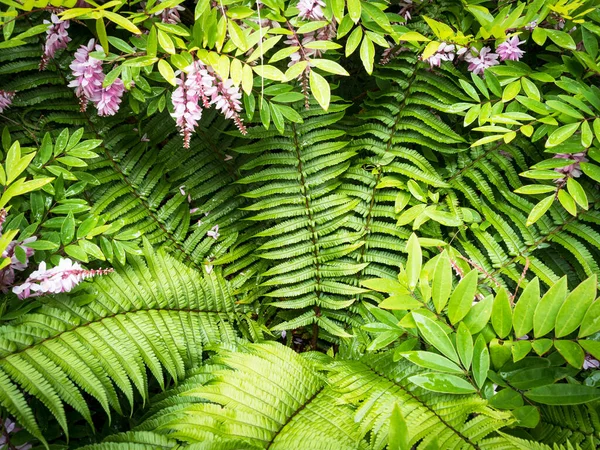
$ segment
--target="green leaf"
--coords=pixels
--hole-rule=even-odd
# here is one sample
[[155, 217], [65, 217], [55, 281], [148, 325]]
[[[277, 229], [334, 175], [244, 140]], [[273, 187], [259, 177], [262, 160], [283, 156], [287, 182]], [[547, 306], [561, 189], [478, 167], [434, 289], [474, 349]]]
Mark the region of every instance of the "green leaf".
[[108, 54], [109, 52], [109, 45], [108, 38], [105, 26], [104, 21], [101, 17], [96, 20], [96, 31], [101, 45], [105, 53]]
[[466, 316], [470, 309], [474, 300], [477, 288], [478, 274], [477, 270], [471, 270], [458, 284], [451, 296], [448, 305], [448, 317], [451, 323], [455, 324]]
[[574, 123], [568, 124], [561, 127], [552, 132], [548, 138], [545, 145], [547, 148], [554, 147], [560, 144], [566, 140], [574, 134], [580, 126], [580, 122], [576, 122]]
[[329, 109], [330, 98], [331, 96], [330, 87], [327, 81], [320, 75], [313, 70], [310, 71], [309, 79], [311, 91], [313, 95], [321, 107], [325, 110]]
[[581, 143], [583, 147], [587, 148], [591, 146], [593, 141], [594, 136], [592, 132], [591, 128], [588, 122], [587, 121], [583, 121], [581, 125]]
[[345, 56], [348, 57], [353, 54], [356, 49], [359, 45], [363, 36], [363, 32], [361, 27], [356, 27], [353, 31], [348, 38], [346, 42], [345, 52]]
[[76, 245], [69, 245], [64, 248], [64, 250], [67, 255], [72, 257], [83, 262], [89, 262], [86, 252], [80, 247]]
[[519, 393], [512, 389], [508, 388], [507, 389], [503, 389], [495, 394], [489, 401], [490, 405], [498, 409], [511, 410], [523, 406], [524, 403], [523, 398]]
[[476, 389], [466, 380], [457, 376], [449, 374], [435, 373], [426, 373], [428, 374], [417, 375], [410, 377], [409, 381], [425, 389], [435, 392], [454, 394], [467, 394], [476, 392]]
[[583, 172], [584, 173], [595, 181], [600, 183], [600, 167], [588, 162], [581, 162], [580, 165]]
[[494, 300], [492, 312], [492, 325], [498, 337], [503, 339], [509, 335], [512, 329], [512, 310], [509, 296], [505, 288], [500, 288]]
[[113, 12], [105, 10], [100, 11], [104, 17], [120, 26], [130, 32], [136, 35], [142, 34], [141, 30], [129, 20], [122, 16]]
[[535, 205], [532, 209], [527, 219], [526, 226], [530, 226], [539, 220], [547, 211], [551, 206], [554, 200], [554, 195], [550, 195]]
[[176, 87], [176, 77], [174, 72], [170, 64], [166, 60], [162, 59], [158, 62], [158, 69], [160, 73], [167, 82]]
[[479, 335], [475, 343], [473, 354], [472, 370], [474, 379], [478, 387], [481, 388], [485, 382], [490, 365], [490, 360], [489, 351], [486, 345], [483, 335]]
[[408, 427], [399, 405], [395, 403], [392, 410], [388, 435], [388, 450], [410, 450], [410, 443]]
[[254, 72], [259, 76], [266, 79], [277, 81], [285, 81], [286, 77], [279, 69], [274, 66], [270, 65], [259, 65], [253, 67]]
[[456, 335], [456, 345], [459, 356], [464, 368], [465, 367], [468, 370], [471, 364], [473, 356], [473, 340], [472, 336], [467, 327], [462, 321], [458, 327]]
[[366, 72], [370, 75], [372, 74], [373, 70], [375, 51], [374, 45], [370, 38], [366, 35], [364, 35], [360, 48], [360, 57]]
[[315, 67], [330, 73], [339, 75], [348, 76], [349, 74], [340, 64], [334, 61], [326, 59], [311, 59], [310, 64]]
[[473, 86], [464, 80], [459, 78], [459, 82], [464, 91], [472, 98], [477, 102], [479, 102], [480, 98], [477, 92]]
[[510, 83], [504, 88], [502, 95], [502, 102], [506, 103], [507, 102], [514, 99], [520, 92], [521, 88], [521, 82], [518, 80], [515, 81]]
[[61, 229], [61, 240], [64, 246], [65, 245], [69, 244], [72, 240], [74, 236], [75, 228], [75, 220], [72, 212], [70, 212], [64, 220]]
[[546, 35], [558, 46], [570, 50], [576, 50], [576, 45], [572, 37], [567, 33], [563, 31], [556, 30], [550, 29], [545, 29]]
[[589, 307], [584, 317], [580, 326], [580, 330], [578, 336], [580, 338], [588, 336], [600, 331], [600, 301], [594, 301]]
[[524, 336], [533, 329], [534, 314], [537, 306], [540, 300], [540, 291], [539, 280], [537, 277], [529, 282], [521, 294], [515, 306], [513, 316], [513, 326], [516, 338]]
[[452, 270], [450, 260], [447, 252], [445, 249], [440, 255], [436, 264], [433, 276], [432, 291], [432, 300], [437, 312], [439, 313], [443, 310], [447, 303], [451, 292], [452, 292]]
[[411, 296], [406, 294], [402, 295], [393, 295], [382, 301], [378, 306], [383, 309], [398, 310], [408, 310], [417, 309], [423, 307], [423, 303]]
[[574, 179], [570, 177], [567, 180], [567, 189], [569, 193], [573, 198], [579, 206], [587, 210], [588, 208], [588, 199], [585, 191], [579, 182]]
[[554, 346], [558, 351], [569, 364], [578, 369], [581, 369], [583, 365], [585, 357], [585, 352], [578, 343], [572, 341], [566, 340], [554, 340]]
[[359, 19], [360, 19], [362, 10], [361, 5], [361, 1], [359, 0], [347, 0], [347, 5], [348, 13], [350, 17], [355, 24], [358, 23]]
[[595, 387], [573, 384], [567, 384], [561, 383], [537, 387], [524, 393], [526, 397], [538, 403], [548, 405], [574, 405], [586, 403], [600, 399], [600, 389]]
[[[248, 44], [244, 33], [238, 24], [233, 21], [228, 21], [228, 24], [227, 24], [229, 35], [235, 46], [239, 49], [244, 52], [248, 50]], [[160, 34], [159, 37], [160, 40]]]
[[361, 285], [365, 287], [376, 291], [381, 292], [392, 294], [408, 294], [411, 292], [404, 285], [395, 280], [386, 278], [379, 278], [377, 279], [369, 279], [361, 281]]
[[579, 284], [568, 296], [559, 311], [556, 319], [555, 328], [555, 336], [558, 338], [568, 335], [577, 329], [582, 323], [584, 317], [588, 309], [596, 297], [596, 293], [597, 279], [595, 274], [593, 276]]
[[542, 298], [536, 308], [534, 315], [534, 334], [536, 338], [540, 338], [553, 330], [556, 321], [556, 317], [567, 295], [567, 281], [566, 277], [563, 277], [551, 287]]
[[412, 363], [421, 367], [441, 372], [447, 373], [464, 374], [463, 370], [455, 363], [443, 356], [435, 353], [423, 351], [411, 351], [400, 353], [400, 355]]
[[538, 184], [533, 185], [527, 185], [517, 189], [513, 192], [520, 194], [533, 195], [542, 194], [550, 192], [554, 192], [556, 190], [556, 186], [544, 185]]
[[535, 100], [540, 101], [541, 98], [539, 90], [534, 82], [533, 82], [526, 77], [522, 77], [521, 82], [523, 90], [527, 96], [527, 97]]
[[492, 313], [493, 305], [493, 296], [489, 295], [483, 300], [472, 306], [467, 315], [462, 322], [468, 327], [471, 334], [475, 334], [481, 331], [488, 323]]
[[407, 242], [407, 251], [408, 255], [406, 267], [406, 271], [409, 287], [413, 292], [417, 285], [420, 277], [422, 264], [422, 251], [416, 234], [412, 233]]
[[576, 216], [577, 214], [577, 206], [575, 200], [571, 197], [569, 193], [563, 189], [558, 191], [558, 199], [561, 204], [571, 215]]
[[518, 341], [514, 341], [511, 347], [511, 350], [514, 362], [518, 362], [527, 356], [530, 352], [532, 348], [532, 343], [527, 340], [520, 340]]
[[384, 30], [391, 34], [392, 30], [389, 20], [384, 12], [372, 3], [366, 2], [361, 2], [361, 6], [363, 11], [376, 23]]
[[453, 361], [459, 364], [459, 358], [449, 338], [441, 327], [436, 322], [421, 314], [413, 313], [412, 316], [421, 334], [428, 343], [433, 346], [444, 355]]

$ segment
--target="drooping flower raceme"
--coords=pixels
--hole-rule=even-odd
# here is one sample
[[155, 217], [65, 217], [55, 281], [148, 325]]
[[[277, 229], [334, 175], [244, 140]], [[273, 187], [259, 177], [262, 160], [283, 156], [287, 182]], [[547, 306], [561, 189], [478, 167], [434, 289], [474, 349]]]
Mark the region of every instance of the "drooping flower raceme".
[[524, 43], [526, 41], [519, 41], [518, 36], [514, 36], [505, 41], [496, 48], [496, 51], [501, 61], [508, 60], [518, 61], [522, 57], [525, 52], [519, 48], [519, 45]]
[[40, 65], [40, 70], [44, 70], [50, 59], [52, 59], [58, 50], [66, 48], [71, 39], [68, 35], [67, 29], [69, 28], [70, 22], [68, 21], [61, 21], [57, 15], [53, 13], [50, 21], [46, 20], [43, 21], [44, 24], [49, 24], [45, 43]]
[[95, 40], [91, 38], [87, 45], [83, 45], [76, 51], [74, 59], [70, 65], [70, 68], [75, 79], [69, 83], [69, 87], [76, 87], [76, 94], [80, 99], [82, 111], [85, 110], [89, 101], [97, 102], [101, 99], [102, 83], [105, 77], [102, 68], [102, 61], [88, 55], [94, 50], [102, 51], [101, 47], [95, 45]]
[[180, 77], [175, 80], [178, 86], [172, 94], [172, 102], [174, 109], [172, 115], [175, 119], [178, 127], [184, 139], [184, 148], [189, 148], [191, 136], [197, 126], [202, 114], [202, 108], [199, 103], [201, 98], [204, 106], [209, 106], [208, 96], [207, 91], [213, 87], [214, 78], [200, 61], [196, 61], [186, 68], [187, 76], [181, 72], [179, 73]]
[[300, 0], [296, 6], [299, 11], [298, 17], [307, 20], [324, 20], [324, 14], [322, 8], [326, 6], [322, 0]]
[[12, 101], [15, 95], [15, 92], [0, 90], [0, 113], [4, 112], [12, 103]]
[[584, 151], [579, 153], [568, 154], [566, 153], [559, 153], [554, 155], [554, 158], [563, 159], [572, 161], [572, 164], [562, 167], [553, 169], [555, 171], [563, 176], [572, 177], [576, 178], [580, 177], [582, 173], [580, 165], [581, 162], [587, 162], [586, 154]]
[[90, 56], [91, 51], [102, 51], [102, 47], [95, 44], [95, 40], [91, 39], [87, 45], [83, 45], [75, 52], [75, 57], [70, 66], [73, 75], [75, 79], [69, 83], [69, 87], [76, 87], [76, 94], [80, 99], [82, 112], [86, 109], [89, 101], [93, 102], [98, 110], [98, 115], [103, 116], [114, 115], [118, 111], [125, 88], [122, 80], [118, 78], [110, 85], [106, 87], [102, 87], [105, 75], [102, 69], [102, 61]]
[[64, 292], [68, 292], [83, 280], [94, 276], [107, 274], [113, 271], [112, 269], [88, 270], [81, 267], [79, 263], [75, 263], [69, 259], [62, 258], [56, 267], [47, 270], [46, 261], [41, 262], [38, 269], [32, 273], [23, 284], [13, 287], [13, 292], [21, 299], [38, 296], [46, 294], [56, 294]]
[[121, 79], [117, 78], [110, 86], [101, 89], [99, 99], [96, 104], [99, 116], [108, 116], [116, 114], [120, 105], [122, 96], [125, 90], [124, 84]]
[[483, 47], [479, 52], [476, 48], [471, 48], [470, 51], [465, 54], [465, 60], [470, 63], [467, 69], [477, 75], [484, 73], [485, 69], [499, 64], [498, 58], [498, 54], [491, 52], [491, 49], [488, 47]]
[[241, 99], [242, 95], [239, 88], [234, 85], [232, 79], [228, 79], [224, 81], [218, 81], [215, 85], [205, 91], [212, 97], [211, 103], [224, 114], [227, 119], [233, 119], [237, 127], [242, 134], [246, 134], [247, 131], [239, 114], [242, 108], [241, 105]]

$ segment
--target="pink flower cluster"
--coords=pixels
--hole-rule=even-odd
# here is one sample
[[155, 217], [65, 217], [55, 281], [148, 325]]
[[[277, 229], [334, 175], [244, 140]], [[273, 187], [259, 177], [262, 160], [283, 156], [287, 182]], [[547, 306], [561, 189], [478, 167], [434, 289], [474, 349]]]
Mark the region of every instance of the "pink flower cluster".
[[526, 41], [519, 41], [518, 36], [513, 36], [497, 46], [496, 53], [492, 52], [490, 47], [484, 47], [480, 50], [474, 47], [468, 48], [442, 42], [439, 46], [435, 53], [426, 59], [429, 63], [431, 68], [440, 66], [445, 61], [454, 61], [455, 58], [462, 58], [469, 63], [468, 70], [477, 75], [483, 75], [485, 70], [490, 67], [497, 65], [502, 61], [508, 60], [517, 61], [526, 53], [518, 47]]
[[38, 296], [46, 294], [56, 294], [70, 291], [78, 284], [85, 279], [98, 275], [104, 275], [113, 271], [113, 269], [89, 270], [84, 269], [77, 263], [75, 263], [69, 259], [61, 258], [59, 264], [55, 267], [51, 269], [47, 269], [45, 261], [41, 262], [38, 269], [30, 274], [26, 281], [21, 285], [13, 287], [12, 291], [21, 299]]
[[466, 53], [465, 58], [466, 61], [469, 62], [468, 70], [472, 72], [477, 75], [483, 74], [486, 69], [495, 65], [499, 64], [498, 58], [498, 54], [491, 52], [490, 47], [483, 47], [479, 52], [476, 48], [471, 48], [469, 52]]
[[[8, 287], [13, 285], [15, 280], [15, 271], [23, 271], [28, 267], [29, 259], [34, 255], [34, 250], [27, 247], [27, 244], [36, 241], [37, 237], [34, 236], [26, 239], [21, 242], [12, 240], [2, 254], [2, 258], [10, 258], [11, 260], [9, 265], [0, 270], [0, 289], [3, 293], [8, 291]], [[25, 257], [24, 261], [19, 260], [15, 253], [17, 247], [24, 251]]]
[[195, 61], [184, 70], [187, 74], [180, 72], [176, 81], [177, 87], [173, 93], [171, 98], [174, 110], [172, 115], [184, 139], [184, 148], [189, 148], [191, 137], [202, 115], [202, 107], [207, 108], [214, 104], [228, 119], [232, 118], [241, 132], [245, 134], [246, 130], [239, 115], [241, 108], [241, 93], [231, 80], [221, 81], [211, 68], [206, 66], [201, 61]]
[[95, 44], [95, 40], [91, 39], [87, 45], [83, 45], [76, 51], [74, 59], [70, 66], [74, 79], [68, 86], [76, 88], [76, 95], [80, 98], [82, 111], [86, 109], [88, 102], [92, 101], [98, 109], [98, 116], [104, 116], [113, 115], [118, 111], [125, 88], [122, 80], [117, 78], [110, 86], [103, 88], [102, 86], [105, 76], [102, 67], [102, 61], [90, 56], [91, 51], [102, 51], [102, 47]]
[[519, 41], [518, 36], [513, 36], [512, 38], [508, 39], [496, 47], [496, 51], [501, 61], [508, 60], [518, 61], [523, 56], [525, 52], [519, 48], [519, 45], [524, 43], [526, 41]]
[[322, 8], [326, 6], [322, 0], [300, 0], [297, 5], [297, 9], [299, 10], [298, 18], [299, 17], [306, 20], [321, 20], [325, 19]]
[[585, 152], [569, 154], [565, 153], [559, 153], [554, 155], [554, 158], [561, 159], [570, 160], [574, 162], [569, 165], [562, 167], [553, 169], [556, 172], [561, 174], [561, 178], [565, 177], [571, 177], [576, 178], [580, 177], [582, 173], [580, 165], [581, 162], [587, 162], [586, 154]]
[[70, 25], [69, 21], [61, 21], [57, 15], [53, 13], [50, 21], [46, 20], [43, 21], [44, 24], [49, 24], [45, 43], [40, 65], [40, 70], [44, 70], [46, 67], [50, 59], [52, 59], [58, 50], [67, 48], [67, 44], [71, 41], [67, 31]]
[[12, 103], [12, 101], [15, 95], [15, 92], [9, 91], [0, 90], [0, 113], [4, 112]]

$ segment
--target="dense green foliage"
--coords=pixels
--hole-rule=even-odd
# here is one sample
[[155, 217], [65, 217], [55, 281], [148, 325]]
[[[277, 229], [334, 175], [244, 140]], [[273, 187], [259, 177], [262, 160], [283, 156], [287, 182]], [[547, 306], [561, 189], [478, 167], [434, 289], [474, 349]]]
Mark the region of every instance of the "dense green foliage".
[[[600, 254], [600, 90], [598, 86], [600, 23], [597, 1], [358, 1], [206, 1], [93, 2], [0, 0], [0, 125], [2, 129], [0, 277], [0, 448], [15, 449], [28, 442], [38, 448], [83, 448], [93, 450], [192, 449], [595, 449], [600, 443], [600, 310], [597, 294]], [[49, 18], [69, 20], [69, 42], [50, 55], [46, 34]], [[92, 95], [79, 88], [73, 54], [98, 82]], [[194, 94], [190, 84], [198, 73], [211, 81]], [[112, 110], [105, 102], [119, 86], [123, 88]], [[99, 45], [80, 52], [92, 37]], [[498, 52], [484, 64], [486, 49]], [[203, 113], [193, 118], [193, 102]]]

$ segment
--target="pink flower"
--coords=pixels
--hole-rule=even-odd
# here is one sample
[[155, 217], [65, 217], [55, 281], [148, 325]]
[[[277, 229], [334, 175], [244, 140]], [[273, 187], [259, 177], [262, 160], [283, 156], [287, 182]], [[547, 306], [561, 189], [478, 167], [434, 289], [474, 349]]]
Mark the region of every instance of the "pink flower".
[[58, 50], [67, 48], [67, 44], [71, 41], [67, 31], [70, 25], [69, 21], [61, 21], [57, 15], [53, 13], [51, 16], [51, 21], [44, 20], [43, 24], [50, 24], [47, 31], [46, 41], [44, 46], [44, 50], [40, 65], [40, 70], [44, 70], [50, 59], [52, 59]]
[[508, 60], [518, 61], [522, 57], [525, 52], [519, 48], [519, 45], [526, 41], [519, 41], [518, 35], [506, 40], [501, 44], [497, 46], [496, 51], [501, 61]]
[[407, 22], [412, 19], [411, 14], [411, 10], [414, 6], [412, 0], [404, 0], [399, 3], [400, 10], [399, 15], [403, 17], [405, 22]]
[[9, 91], [0, 90], [0, 113], [1, 113], [10, 106], [15, 95], [15, 92]]
[[96, 104], [99, 116], [112, 116], [118, 111], [122, 96], [125, 90], [123, 82], [121, 79], [117, 78], [111, 85], [101, 90], [99, 99]]
[[582, 368], [583, 370], [596, 369], [600, 368], [600, 362], [591, 355], [590, 354], [586, 354]]
[[296, 6], [299, 11], [298, 17], [307, 20], [323, 20], [324, 16], [322, 8], [326, 6], [322, 0], [300, 0]]
[[480, 52], [473, 48], [470, 49], [472, 50], [465, 55], [465, 60], [469, 62], [468, 70], [472, 72], [477, 75], [483, 74], [486, 69], [495, 65], [499, 64], [498, 58], [498, 54], [491, 52], [491, 49], [488, 47], [483, 47]]
[[241, 110], [241, 100], [242, 95], [238, 87], [234, 86], [231, 78], [224, 81], [220, 81], [214, 86], [206, 90], [206, 93], [212, 97], [211, 103], [224, 114], [227, 119], [233, 119], [236, 125], [242, 134], [246, 134], [247, 131], [239, 114]]
[[219, 225], [215, 225], [212, 229], [207, 232], [207, 236], [211, 237], [216, 240], [217, 240], [220, 235], [218, 231], [219, 229]]
[[184, 148], [189, 148], [191, 136], [197, 126], [202, 114], [202, 109], [199, 103], [201, 97], [205, 106], [209, 105], [207, 90], [213, 87], [214, 78], [200, 61], [196, 61], [185, 69], [188, 73], [187, 77], [182, 72], [176, 82], [178, 86], [172, 95], [172, 102], [174, 109], [172, 117], [174, 117], [184, 139]]
[[75, 58], [70, 66], [72, 73], [75, 78], [68, 86], [76, 88], [76, 94], [80, 99], [83, 111], [86, 107], [89, 100], [97, 102], [101, 99], [102, 84], [105, 75], [102, 70], [102, 61], [89, 56], [89, 53], [95, 49], [101, 52], [102, 48], [99, 46], [95, 46], [95, 40], [91, 39], [86, 46], [82, 45], [75, 53]]
[[443, 61], [453, 61], [455, 57], [455, 45], [442, 42], [438, 47], [436, 53], [427, 58], [431, 68], [435, 67], [439, 67]]
[[573, 162], [572, 164], [562, 167], [553, 169], [564, 177], [564, 176], [577, 178], [581, 176], [582, 172], [580, 166], [580, 162], [587, 162], [586, 154], [587, 153], [583, 152], [571, 154], [561, 153], [555, 154], [553, 158], [572, 160]]
[[12, 291], [21, 299], [38, 296], [46, 294], [56, 294], [64, 292], [68, 292], [83, 280], [94, 276], [108, 274], [114, 269], [87, 270], [82, 268], [79, 263], [75, 263], [69, 259], [61, 258], [58, 266], [47, 270], [45, 261], [41, 262], [38, 269], [32, 273], [23, 284], [13, 287]]

